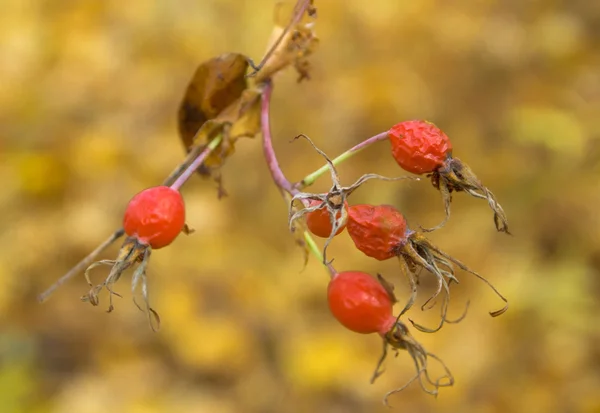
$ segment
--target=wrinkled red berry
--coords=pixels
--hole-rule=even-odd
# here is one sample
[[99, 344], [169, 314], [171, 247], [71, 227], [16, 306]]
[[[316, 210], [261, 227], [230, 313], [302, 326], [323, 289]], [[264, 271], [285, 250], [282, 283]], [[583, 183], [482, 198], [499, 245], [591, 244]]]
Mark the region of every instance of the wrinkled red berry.
[[179, 192], [167, 186], [156, 186], [144, 190], [134, 196], [130, 201], [124, 214], [123, 225], [126, 234], [137, 239], [140, 243], [150, 245], [154, 250], [170, 245], [183, 229], [185, 224], [185, 208], [183, 198]]
[[398, 255], [399, 248], [406, 242], [406, 236], [407, 224], [402, 214], [392, 206], [386, 205], [354, 205], [349, 207], [347, 225], [348, 233], [354, 242], [355, 246], [367, 256], [380, 260], [386, 260]]
[[442, 166], [452, 151], [452, 146], [448, 136], [432, 123], [421, 120], [411, 120], [402, 122], [395, 125], [388, 131], [388, 135], [391, 145], [392, 154], [397, 163], [405, 170], [412, 173], [419, 174], [430, 173]]
[[377, 280], [367, 273], [355, 271], [337, 273], [328, 284], [328, 304], [331, 312], [340, 323], [350, 330], [361, 334], [378, 333], [383, 335], [390, 330], [396, 321], [392, 314], [393, 301], [383, 285]]

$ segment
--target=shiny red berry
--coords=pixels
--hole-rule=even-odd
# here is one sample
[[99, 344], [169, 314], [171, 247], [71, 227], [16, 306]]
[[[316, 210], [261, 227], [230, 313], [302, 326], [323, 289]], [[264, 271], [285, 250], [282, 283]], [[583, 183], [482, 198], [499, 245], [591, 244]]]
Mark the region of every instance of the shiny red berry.
[[448, 136], [432, 123], [421, 120], [412, 120], [399, 123], [393, 126], [388, 132], [388, 136], [391, 144], [392, 154], [397, 163], [406, 171], [417, 174], [423, 174], [432, 172], [442, 166], [451, 153], [452, 146]]
[[348, 271], [335, 274], [328, 286], [328, 302], [329, 308], [334, 317], [344, 326], [350, 330], [361, 334], [378, 333], [384, 335], [392, 328], [396, 321], [392, 314], [393, 299], [381, 283], [369, 274], [356, 271]]
[[155, 250], [171, 244], [183, 229], [185, 224], [185, 208], [183, 198], [179, 192], [167, 186], [156, 186], [144, 190], [134, 196], [130, 201], [124, 214], [123, 225], [126, 234], [137, 239], [140, 243], [149, 245]]
[[[312, 234], [322, 238], [329, 238], [330, 235], [333, 229], [331, 221], [331, 215], [326, 207], [307, 213], [306, 216], [306, 221], [307, 227]], [[316, 206], [322, 203], [322, 201], [315, 200], [311, 200], [309, 206]], [[346, 225], [344, 224], [336, 231], [335, 235], [339, 234], [345, 229]], [[339, 219], [341, 215], [341, 211], [336, 214], [336, 219]]]
[[366, 255], [381, 261], [397, 256], [399, 250], [406, 241], [407, 224], [402, 214], [392, 206], [386, 205], [354, 205], [349, 207], [347, 225], [348, 233], [354, 242], [355, 246]]

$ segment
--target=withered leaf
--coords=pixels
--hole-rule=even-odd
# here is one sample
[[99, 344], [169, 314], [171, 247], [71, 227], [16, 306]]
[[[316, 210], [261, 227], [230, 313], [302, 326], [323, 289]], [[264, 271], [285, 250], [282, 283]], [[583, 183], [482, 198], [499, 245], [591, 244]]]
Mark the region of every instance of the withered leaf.
[[306, 17], [313, 18], [317, 15], [311, 0], [299, 0], [295, 5], [290, 17], [285, 18], [286, 23], [283, 25], [283, 15], [289, 16], [283, 11], [285, 5], [280, 3], [277, 9], [275, 26], [272, 32], [265, 57], [263, 61], [264, 65], [258, 71], [253, 73], [258, 84], [271, 78], [278, 72], [291, 65], [295, 67], [299, 74], [299, 81], [309, 78], [309, 64], [307, 57], [315, 51], [318, 44], [318, 39], [313, 29], [313, 22], [305, 21]]
[[208, 120], [203, 124], [193, 140], [193, 145], [199, 145], [204, 146], [218, 135], [222, 136], [222, 142], [206, 159], [204, 163], [205, 168], [204, 174], [212, 168], [220, 166], [226, 158], [233, 154], [235, 149], [234, 144], [237, 139], [243, 137], [253, 137], [260, 132], [261, 127], [260, 118], [260, 112], [261, 92], [257, 89], [246, 89], [239, 98], [226, 108], [214, 119]]
[[242, 137], [253, 137], [261, 130], [260, 115], [261, 90], [254, 88], [250, 88], [245, 75], [248, 67], [247, 58], [240, 54], [233, 53], [220, 56], [203, 63], [196, 72], [187, 89], [179, 111], [179, 128], [181, 139], [188, 150], [193, 146], [203, 146], [219, 135], [223, 136], [222, 142], [216, 150], [207, 158], [198, 172], [204, 175], [210, 175], [212, 169], [221, 165], [225, 159], [233, 153], [235, 140]]
[[179, 134], [187, 150], [194, 144], [194, 137], [206, 121], [216, 118], [220, 113], [238, 99], [247, 87], [247, 81], [245, 76], [248, 65], [247, 59], [243, 54], [229, 53], [208, 60], [199, 66], [186, 90], [184, 97], [179, 109], [178, 118]]
[[222, 112], [218, 119], [231, 125], [228, 132], [228, 136], [230, 140], [235, 140], [242, 137], [253, 137], [260, 132], [261, 128], [260, 109], [261, 111], [261, 91], [258, 89], [246, 89], [238, 99]]

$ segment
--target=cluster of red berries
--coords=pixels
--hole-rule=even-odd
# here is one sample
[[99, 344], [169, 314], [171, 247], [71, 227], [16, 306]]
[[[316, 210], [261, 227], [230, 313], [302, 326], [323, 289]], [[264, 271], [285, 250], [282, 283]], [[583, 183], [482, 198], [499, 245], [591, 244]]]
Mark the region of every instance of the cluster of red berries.
[[[450, 292], [449, 287], [452, 282], [458, 283], [455, 273], [455, 266], [474, 275], [487, 283], [506, 304], [506, 299], [485, 279], [462, 263], [436, 247], [422, 233], [433, 230], [414, 231], [408, 228], [405, 218], [395, 207], [388, 205], [348, 205], [346, 198], [350, 191], [339, 190], [337, 175], [333, 170], [335, 184], [333, 190], [326, 194], [300, 194], [297, 199], [311, 199], [306, 204], [305, 213], [300, 212], [293, 215], [292, 220], [305, 214], [307, 228], [315, 235], [330, 240], [346, 228], [357, 249], [369, 257], [382, 261], [397, 257], [403, 273], [408, 279], [413, 291], [398, 316], [393, 316], [393, 305], [396, 301], [392, 286], [379, 274], [376, 278], [366, 273], [357, 271], [333, 272], [328, 288], [328, 302], [331, 313], [344, 326], [352, 331], [363, 334], [377, 333], [384, 339], [384, 348], [407, 349], [418, 365], [417, 376], [425, 389], [421, 374], [436, 388], [429, 393], [437, 394], [438, 387], [453, 384], [452, 376], [447, 372], [446, 380], [429, 380], [426, 370], [427, 356], [435, 357], [423, 349], [410, 335], [406, 326], [400, 319], [416, 302], [419, 269], [425, 269], [437, 278], [437, 291], [423, 304], [422, 309], [431, 308], [430, 303], [444, 291], [440, 323], [434, 328], [427, 328], [410, 321], [414, 327], [423, 332], [434, 332], [439, 330], [445, 322], [456, 322], [460, 320], [448, 320], [446, 316]], [[452, 156], [452, 146], [447, 136], [433, 124], [423, 121], [407, 121], [395, 125], [388, 133], [392, 154], [397, 163], [408, 172], [430, 176], [435, 187], [441, 191], [446, 207], [446, 219], [434, 229], [441, 228], [448, 219], [449, 214], [450, 192], [455, 191], [465, 191], [479, 198], [486, 198], [494, 211], [494, 220], [498, 231], [509, 232], [503, 211], [489, 190], [485, 188], [466, 165]], [[507, 310], [507, 304], [501, 309], [489, 313], [496, 317]], [[379, 364], [374, 379], [378, 376]]]
[[[427, 328], [409, 320], [416, 329], [425, 332], [436, 332], [446, 323], [460, 321], [446, 318], [451, 282], [458, 283], [455, 273], [457, 267], [474, 275], [487, 283], [485, 279], [462, 263], [433, 245], [422, 232], [410, 230], [402, 213], [391, 205], [350, 205], [347, 199], [353, 191], [370, 179], [394, 180], [407, 178], [387, 178], [372, 174], [364, 175], [349, 187], [341, 187], [335, 166], [321, 150], [314, 148], [325, 157], [331, 170], [334, 186], [325, 194], [296, 193], [293, 198], [290, 219], [290, 226], [300, 217], [305, 217], [308, 230], [319, 237], [327, 238], [323, 255], [324, 262], [332, 271], [327, 294], [329, 309], [334, 317], [349, 330], [363, 334], [377, 333], [383, 338], [384, 353], [373, 376], [373, 381], [381, 374], [380, 368], [389, 346], [395, 351], [406, 350], [413, 359], [417, 368], [416, 374], [408, 384], [417, 379], [426, 392], [437, 395], [438, 388], [453, 385], [453, 377], [442, 362], [446, 375], [432, 381], [427, 371], [428, 359], [432, 358], [442, 363], [436, 356], [426, 351], [412, 336], [401, 318], [414, 304], [417, 297], [419, 269], [425, 269], [437, 278], [437, 290], [420, 308], [432, 308], [436, 297], [443, 293], [440, 322], [435, 328]], [[158, 327], [159, 317], [149, 304], [146, 270], [151, 250], [166, 247], [182, 232], [189, 233], [185, 220], [185, 206], [180, 191], [167, 186], [157, 186], [142, 191], [131, 199], [124, 214], [123, 227], [127, 237], [116, 260], [105, 260], [94, 263], [86, 271], [85, 276], [92, 289], [82, 299], [98, 306], [98, 294], [104, 287], [109, 291], [110, 303], [108, 311], [112, 310], [113, 285], [127, 269], [138, 263], [132, 279], [132, 291], [135, 292], [140, 284], [145, 308], [138, 306], [148, 314], [152, 328]], [[427, 174], [443, 195], [446, 208], [446, 218], [437, 228], [443, 226], [449, 216], [450, 193], [454, 191], [464, 191], [478, 198], [485, 198], [494, 212], [494, 219], [498, 231], [508, 232], [506, 218], [503, 211], [489, 190], [481, 183], [464, 163], [452, 157], [450, 141], [444, 133], [432, 124], [424, 121], [410, 121], [397, 124], [388, 133], [394, 159], [403, 169], [416, 174]], [[357, 249], [366, 255], [381, 261], [396, 258], [411, 287], [411, 294], [398, 316], [393, 316], [393, 306], [397, 301], [392, 286], [380, 274], [376, 278], [364, 272], [356, 271], [336, 272], [326, 258], [326, 248], [330, 241], [346, 229]], [[103, 283], [95, 286], [90, 282], [89, 271], [99, 265], [111, 265], [111, 271]], [[294, 200], [302, 200], [304, 208], [298, 211], [293, 208]], [[489, 314], [496, 316], [507, 310], [506, 306]], [[506, 304], [506, 299], [488, 283]], [[406, 386], [387, 393], [386, 398], [391, 394], [401, 390]]]

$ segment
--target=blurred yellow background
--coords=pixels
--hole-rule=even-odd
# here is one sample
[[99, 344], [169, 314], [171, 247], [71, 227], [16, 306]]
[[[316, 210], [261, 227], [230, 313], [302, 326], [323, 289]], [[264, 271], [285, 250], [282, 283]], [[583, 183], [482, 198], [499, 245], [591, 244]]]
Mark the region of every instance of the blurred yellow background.
[[[196, 0], [69, 1], [3, 0], [0, 6], [0, 293], [0, 409], [1, 413], [308, 412], [384, 412], [381, 397], [413, 376], [413, 367], [406, 353], [386, 361], [387, 372], [372, 386], [368, 382], [380, 352], [380, 339], [345, 331], [329, 314], [325, 298], [327, 274], [313, 258], [303, 272], [302, 256], [287, 231], [287, 210], [263, 162], [259, 140], [243, 140], [222, 171], [229, 197], [217, 201], [215, 183], [195, 176], [184, 188], [189, 223], [197, 232], [153, 254], [149, 272], [152, 303], [163, 319], [160, 333], [152, 333], [143, 314], [131, 303], [127, 276], [115, 286], [124, 296], [112, 314], [105, 314], [106, 296], [97, 308], [78, 301], [89, 289], [81, 275], [60, 289], [46, 304], [37, 304], [35, 297], [118, 227], [125, 204], [137, 191], [160, 182], [184, 156], [176, 130], [176, 112], [186, 86], [200, 61], [231, 50], [260, 59], [272, 27], [274, 1]], [[458, 313], [467, 299], [472, 299], [470, 314], [461, 324], [445, 326], [438, 334], [413, 333], [426, 348], [443, 359], [457, 377], [455, 387], [442, 389], [437, 400], [423, 393], [416, 384], [391, 399], [392, 405], [405, 412], [600, 412], [600, 161], [600, 3], [594, 1], [438, 0], [317, 1], [319, 48], [313, 59], [313, 80], [297, 85], [292, 71], [277, 77], [273, 100], [273, 131], [280, 162], [291, 180], [298, 180], [323, 163], [306, 142], [287, 143], [297, 133], [306, 133], [331, 157], [402, 120], [421, 118], [433, 121], [452, 138], [455, 155], [469, 164], [504, 205], [514, 237], [496, 233], [487, 204], [463, 194], [455, 195], [450, 223], [430, 237], [441, 247], [487, 277], [512, 302], [508, 313], [494, 320], [486, 312], [501, 305], [487, 287], [464, 272], [453, 294], [453, 313]], [[443, 217], [441, 198], [429, 183], [372, 182], [355, 193], [354, 202], [392, 203], [404, 211], [412, 227], [436, 225]], [[409, 294], [395, 262], [380, 263], [361, 255], [344, 233], [330, 249], [338, 270], [380, 271], [394, 284], [401, 299]], [[402, 176], [384, 141], [339, 168], [345, 184], [368, 172]], [[422, 323], [433, 324], [437, 311], [423, 313], [415, 306], [409, 316]], [[100, 258], [113, 259], [119, 247], [115, 244]], [[314, 189], [326, 190], [331, 182], [324, 176]], [[93, 274], [99, 282], [107, 274], [100, 268]], [[423, 289], [434, 288], [425, 276]]]

